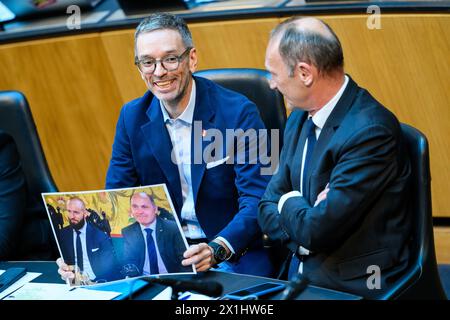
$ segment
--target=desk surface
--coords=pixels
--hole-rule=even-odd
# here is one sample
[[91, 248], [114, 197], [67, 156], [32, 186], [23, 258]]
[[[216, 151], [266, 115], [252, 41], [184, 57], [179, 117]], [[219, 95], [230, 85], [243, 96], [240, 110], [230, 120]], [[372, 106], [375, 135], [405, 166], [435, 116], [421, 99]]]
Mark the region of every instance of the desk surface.
[[[268, 281], [283, 283], [288, 282], [279, 280], [246, 275], [211, 271], [204, 273], [200, 273], [196, 275], [179, 275], [175, 277], [178, 279], [183, 279], [187, 280], [196, 279], [216, 281], [222, 284], [223, 288], [223, 295], [233, 291]], [[34, 262], [0, 262], [0, 269], [4, 270], [11, 267], [26, 267], [28, 272], [39, 272], [43, 274], [32, 282], [43, 283], [64, 283], [60, 278], [57, 272], [57, 266], [55, 262], [49, 261]], [[309, 285], [297, 298], [297, 300], [360, 300], [361, 297], [349, 294]], [[160, 292], [165, 287], [158, 285], [152, 285], [138, 293], [134, 298], [139, 300], [150, 299]], [[280, 292], [269, 299], [276, 300], [280, 298]]]

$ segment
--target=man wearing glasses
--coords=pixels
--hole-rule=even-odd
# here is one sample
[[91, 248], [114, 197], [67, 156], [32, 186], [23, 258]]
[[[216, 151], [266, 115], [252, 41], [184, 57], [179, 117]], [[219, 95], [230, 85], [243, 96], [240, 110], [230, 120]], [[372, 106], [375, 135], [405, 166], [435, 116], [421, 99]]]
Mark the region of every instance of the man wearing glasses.
[[[208, 130], [212, 129], [225, 135], [227, 129], [264, 129], [264, 125], [254, 104], [244, 96], [223, 88], [206, 79], [191, 75], [197, 68], [197, 54], [190, 31], [182, 19], [171, 14], [157, 13], [143, 20], [135, 31], [135, 63], [149, 90], [142, 97], [128, 103], [123, 107], [118, 121], [112, 155], [106, 181], [106, 188], [118, 188], [163, 183], [167, 186], [190, 247], [184, 254], [183, 266], [194, 264], [198, 271], [205, 271], [214, 266], [227, 271], [266, 276], [271, 276], [273, 268], [262, 246], [260, 229], [257, 223], [257, 206], [270, 177], [260, 175], [260, 161], [243, 163], [234, 161], [238, 152], [218, 154], [211, 152], [209, 159], [204, 159]], [[195, 130], [196, 123], [201, 125], [200, 135]], [[249, 153], [247, 146], [240, 152]]]

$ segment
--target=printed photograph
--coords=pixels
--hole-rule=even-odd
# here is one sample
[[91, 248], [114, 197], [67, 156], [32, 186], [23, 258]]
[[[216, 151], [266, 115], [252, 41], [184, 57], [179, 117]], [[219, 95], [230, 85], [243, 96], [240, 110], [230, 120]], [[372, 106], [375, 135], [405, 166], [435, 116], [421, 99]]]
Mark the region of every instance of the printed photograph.
[[61, 257], [76, 275], [70, 285], [76, 286], [102, 283], [135, 277], [168, 274], [195, 273], [194, 266], [182, 266], [183, 254], [188, 246], [165, 184], [159, 184], [134, 188], [60, 193], [43, 193], [42, 195]]

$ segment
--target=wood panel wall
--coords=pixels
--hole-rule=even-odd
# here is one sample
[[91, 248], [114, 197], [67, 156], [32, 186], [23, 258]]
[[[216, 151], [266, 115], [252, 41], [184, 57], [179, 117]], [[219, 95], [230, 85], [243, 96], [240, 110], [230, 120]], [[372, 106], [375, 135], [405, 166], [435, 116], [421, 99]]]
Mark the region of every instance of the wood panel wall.
[[[121, 30], [0, 45], [0, 90], [21, 90], [27, 97], [30, 104], [51, 171], [61, 191], [89, 190], [103, 188], [108, 163], [118, 114], [122, 104], [145, 93], [145, 86], [133, 64], [133, 30]], [[433, 203], [434, 216], [450, 216], [450, 186], [450, 171], [448, 167], [450, 156], [450, 14], [382, 14], [380, 30], [369, 30], [366, 26], [367, 15], [348, 15], [318, 16], [329, 23], [341, 40], [344, 50], [346, 70], [360, 85], [368, 89], [381, 102], [395, 113], [401, 121], [415, 126], [426, 134], [430, 142]], [[232, 67], [247, 67], [264, 68], [264, 56], [270, 30], [279, 22], [278, 18], [191, 23], [191, 29], [198, 52], [200, 69]]]
[[436, 253], [437, 262], [440, 264], [450, 264], [450, 227], [435, 227], [434, 230], [434, 237]]

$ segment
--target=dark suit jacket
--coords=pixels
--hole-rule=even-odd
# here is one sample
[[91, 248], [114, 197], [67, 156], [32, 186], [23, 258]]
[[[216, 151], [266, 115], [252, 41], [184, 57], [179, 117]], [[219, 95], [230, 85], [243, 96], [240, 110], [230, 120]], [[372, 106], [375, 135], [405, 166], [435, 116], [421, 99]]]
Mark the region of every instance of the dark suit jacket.
[[12, 137], [0, 130], [0, 260], [6, 260], [15, 256], [14, 251], [18, 248], [17, 244], [19, 239], [18, 235], [23, 222], [26, 202], [26, 185], [24, 176], [20, 164], [20, 159]]
[[[189, 266], [184, 266], [180, 263], [183, 259], [183, 254], [186, 248], [177, 225], [175, 221], [167, 220], [161, 218], [157, 215], [156, 232], [156, 242], [161, 257], [167, 270], [170, 273], [191, 272], [194, 270]], [[122, 229], [122, 233], [124, 241], [124, 264], [133, 264], [138, 268], [140, 273], [142, 274], [145, 261], [145, 255], [147, 251], [141, 228], [138, 222], [136, 222]]]
[[[111, 239], [103, 232], [89, 223], [87, 223], [86, 236], [86, 241], [87, 253], [92, 269], [96, 276], [96, 279], [91, 279], [95, 281], [104, 280], [111, 281], [116, 280], [121, 278], [118, 267], [118, 263], [113, 245]], [[59, 241], [65, 263], [71, 265], [75, 265], [75, 254], [73, 242], [74, 233], [72, 227], [68, 226], [60, 230]]]
[[[399, 124], [394, 115], [380, 104], [365, 90], [359, 88], [351, 78], [345, 91], [322, 129], [311, 159], [311, 170], [306, 173], [307, 187], [303, 196], [287, 199], [279, 215], [277, 205], [281, 195], [300, 188], [300, 168], [304, 143], [307, 137], [300, 132], [308, 113], [294, 110], [287, 123], [285, 137], [278, 174], [274, 175], [259, 205], [259, 222], [263, 230], [270, 238], [282, 241], [293, 251], [300, 245], [312, 251], [311, 255], [305, 257], [303, 273], [316, 285], [355, 293], [368, 297], [380, 294], [380, 290], [368, 290], [366, 283], [368, 278], [367, 269], [370, 265], [378, 265], [381, 270], [381, 291], [387, 290], [391, 280], [395, 279], [406, 267], [409, 255], [408, 246], [410, 235], [410, 216], [408, 208], [408, 179], [410, 175], [410, 167]], [[330, 186], [326, 201], [313, 208], [315, 200], [328, 182]]]
[[[193, 193], [197, 218], [209, 241], [220, 235], [229, 241], [240, 259], [235, 265], [235, 272], [267, 276], [272, 274], [273, 268], [262, 246], [262, 234], [257, 222], [257, 206], [270, 177], [260, 175], [261, 164], [237, 164], [238, 151], [234, 155], [234, 164], [223, 164], [207, 169], [206, 162], [202, 158], [200, 164], [194, 164], [194, 157], [203, 158], [199, 151], [194, 153], [194, 144], [201, 142], [202, 152], [211, 143], [197, 138], [196, 143], [191, 143], [191, 170]], [[166, 183], [179, 219], [182, 206], [182, 192], [177, 165], [171, 161], [172, 143], [164, 123], [159, 100], [148, 91], [144, 96], [128, 103], [123, 107], [118, 121], [112, 155], [106, 181], [106, 188], [119, 188], [162, 183]], [[254, 104], [244, 96], [219, 86], [204, 78], [195, 77], [197, 93], [193, 121], [201, 121], [203, 129], [217, 129], [226, 137], [226, 129], [263, 129], [264, 125]], [[209, 160], [217, 161], [234, 154], [223, 152], [223, 158], [219, 157]], [[236, 139], [229, 144], [224, 144], [224, 148], [233, 144]], [[192, 130], [192, 141], [194, 141], [194, 130]], [[244, 152], [249, 154], [249, 147]]]

